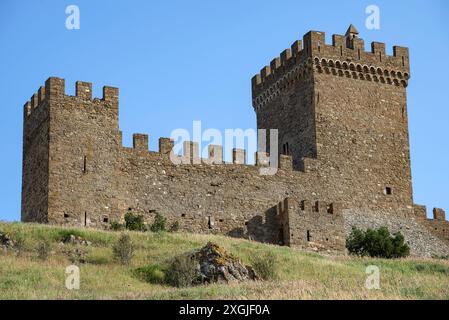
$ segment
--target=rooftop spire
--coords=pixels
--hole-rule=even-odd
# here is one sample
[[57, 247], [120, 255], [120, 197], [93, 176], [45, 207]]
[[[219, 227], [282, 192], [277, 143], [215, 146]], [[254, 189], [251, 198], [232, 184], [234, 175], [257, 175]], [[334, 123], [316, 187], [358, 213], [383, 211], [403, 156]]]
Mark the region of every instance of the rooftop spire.
[[346, 37], [351, 36], [358, 35], [359, 33], [358, 31], [353, 24], [350, 24], [349, 28], [347, 30], [345, 35]]

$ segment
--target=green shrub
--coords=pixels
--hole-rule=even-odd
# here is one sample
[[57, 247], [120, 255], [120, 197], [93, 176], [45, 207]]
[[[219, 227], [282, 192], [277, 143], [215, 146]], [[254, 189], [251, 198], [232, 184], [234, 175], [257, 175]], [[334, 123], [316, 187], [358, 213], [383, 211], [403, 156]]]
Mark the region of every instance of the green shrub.
[[195, 282], [197, 275], [197, 267], [196, 263], [192, 260], [190, 256], [185, 255], [173, 259], [166, 272], [166, 282], [171, 285], [177, 287], [184, 287], [191, 286]]
[[180, 225], [178, 221], [176, 221], [172, 223], [169, 229], [169, 232], [175, 232], [179, 231], [180, 227]]
[[134, 275], [138, 278], [146, 282], [154, 284], [164, 284], [166, 280], [165, 270], [160, 266], [156, 264], [154, 265], [150, 265], [141, 267], [134, 270]]
[[49, 241], [50, 240], [45, 239], [41, 239], [38, 244], [37, 249], [38, 258], [43, 261], [46, 261], [48, 258], [50, 254], [51, 250], [51, 245]]
[[131, 262], [134, 252], [134, 246], [132, 243], [130, 236], [126, 234], [122, 234], [119, 239], [113, 247], [113, 258], [123, 264], [128, 264]]
[[142, 215], [135, 215], [130, 211], [128, 211], [125, 215], [125, 228], [129, 230], [136, 231], [146, 231], [146, 227], [144, 223], [144, 219]]
[[151, 231], [154, 232], [158, 232], [165, 231], [165, 228], [166, 220], [163, 216], [158, 213], [156, 213], [154, 221], [150, 228]]
[[392, 236], [386, 227], [381, 227], [375, 230], [371, 229], [364, 231], [354, 227], [346, 240], [346, 247], [350, 254], [365, 256], [385, 258], [391, 259], [392, 258], [399, 258], [408, 256], [410, 253], [410, 248], [404, 241], [403, 235], [399, 232], [395, 232]]
[[256, 274], [264, 280], [273, 280], [278, 278], [277, 270], [278, 264], [277, 258], [274, 253], [270, 252], [265, 252], [264, 254], [260, 254], [254, 255], [250, 258], [251, 264]]
[[116, 221], [112, 221], [110, 224], [110, 229], [114, 231], [121, 231], [125, 229], [125, 228], [124, 224], [122, 224]]

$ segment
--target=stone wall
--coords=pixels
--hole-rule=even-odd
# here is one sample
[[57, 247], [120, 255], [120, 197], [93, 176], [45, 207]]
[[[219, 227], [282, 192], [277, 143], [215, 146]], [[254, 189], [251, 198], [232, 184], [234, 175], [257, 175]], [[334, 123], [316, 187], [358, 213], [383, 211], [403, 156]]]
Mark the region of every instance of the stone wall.
[[425, 206], [419, 205], [414, 205], [414, 214], [417, 221], [421, 224], [428, 228], [431, 232], [442, 240], [449, 243], [449, 221], [446, 220], [445, 211], [439, 208], [434, 208], [432, 214], [433, 212], [433, 219], [427, 219], [427, 210]]
[[49, 147], [49, 109], [48, 104], [45, 100], [45, 87], [41, 87], [38, 92], [32, 96], [31, 100], [26, 103], [24, 107], [23, 122], [23, 133], [22, 188], [21, 220], [28, 222], [39, 222], [43, 223], [48, 222], [48, 191], [49, 157], [48, 153]]
[[341, 214], [341, 208], [338, 203], [325, 203], [318, 201], [312, 203], [306, 200], [298, 201], [297, 199], [287, 198], [278, 204], [278, 212], [281, 218], [281, 231], [284, 236], [283, 244], [294, 247], [318, 251], [325, 251], [345, 252], [345, 238], [346, 240], [343, 218]]

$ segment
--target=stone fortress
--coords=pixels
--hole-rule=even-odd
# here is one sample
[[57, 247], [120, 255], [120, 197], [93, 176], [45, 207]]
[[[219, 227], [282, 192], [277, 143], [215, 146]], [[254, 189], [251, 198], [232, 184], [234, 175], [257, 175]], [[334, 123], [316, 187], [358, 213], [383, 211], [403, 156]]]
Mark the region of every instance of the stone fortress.
[[[408, 48], [393, 46], [393, 57], [386, 54], [385, 43], [372, 42], [370, 52], [366, 52], [356, 29], [351, 25], [345, 35], [332, 35], [332, 45], [326, 44], [324, 32], [310, 31], [252, 78], [252, 103], [257, 116], [257, 129], [278, 129], [278, 171], [273, 175], [260, 175], [260, 169], [269, 165], [269, 138], [266, 137], [268, 148], [255, 154], [256, 165], [247, 165], [245, 150], [233, 149], [232, 163], [224, 163], [222, 146], [209, 145], [209, 159], [201, 160], [197, 142], [184, 142], [183, 155], [173, 155], [173, 139], [159, 138], [159, 152], [148, 151], [148, 134], [133, 134], [133, 148], [123, 147], [118, 118], [119, 89], [105, 86], [102, 99], [92, 97], [92, 83], [77, 81], [75, 97], [66, 95], [64, 79], [51, 77], [24, 106], [23, 150], [22, 221], [101, 228], [107, 228], [112, 221], [122, 221], [127, 211], [143, 215], [147, 224], [152, 222], [157, 211], [170, 223], [179, 222], [181, 229], [192, 232], [224, 234], [263, 242], [316, 250], [344, 252], [346, 236], [354, 225], [361, 228], [387, 226], [391, 232], [402, 231], [414, 255], [449, 254], [449, 224], [442, 209], [433, 209], [433, 219], [427, 219], [426, 208], [413, 203], [408, 130], [406, 88], [410, 77]], [[179, 157], [181, 164], [173, 164], [172, 157]]]

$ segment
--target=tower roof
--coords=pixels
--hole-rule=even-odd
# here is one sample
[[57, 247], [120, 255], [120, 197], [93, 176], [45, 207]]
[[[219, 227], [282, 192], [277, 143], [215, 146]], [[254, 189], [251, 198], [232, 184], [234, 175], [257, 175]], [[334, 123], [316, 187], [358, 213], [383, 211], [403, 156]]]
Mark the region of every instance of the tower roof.
[[347, 30], [345, 35], [347, 36], [353, 34], [358, 35], [359, 33], [358, 31], [353, 24], [350, 24], [349, 28]]

